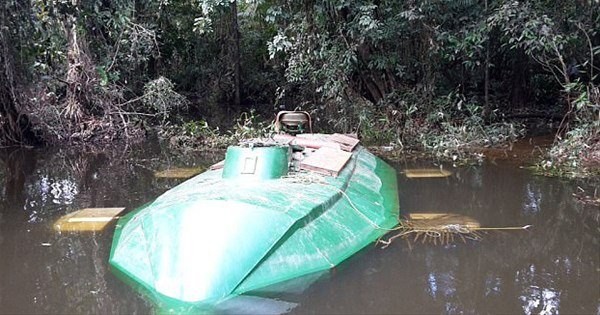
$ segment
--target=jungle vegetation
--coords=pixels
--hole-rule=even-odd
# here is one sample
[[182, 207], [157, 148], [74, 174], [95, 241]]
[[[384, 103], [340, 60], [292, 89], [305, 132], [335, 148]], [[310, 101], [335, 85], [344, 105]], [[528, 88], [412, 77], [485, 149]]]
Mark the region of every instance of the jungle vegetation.
[[497, 145], [528, 133], [552, 132], [557, 138], [543, 167], [599, 168], [600, 162], [600, 4], [598, 0], [557, 1], [553, 0], [510, 1], [506, 0], [152, 0], [7, 0], [0, 2], [0, 142], [4, 145], [47, 145], [97, 142], [140, 141], [152, 130], [176, 143], [200, 143], [206, 139], [254, 130], [282, 108], [310, 110], [320, 131], [358, 132], [365, 141], [403, 148], [418, 148], [444, 156], [455, 156], [469, 147]]

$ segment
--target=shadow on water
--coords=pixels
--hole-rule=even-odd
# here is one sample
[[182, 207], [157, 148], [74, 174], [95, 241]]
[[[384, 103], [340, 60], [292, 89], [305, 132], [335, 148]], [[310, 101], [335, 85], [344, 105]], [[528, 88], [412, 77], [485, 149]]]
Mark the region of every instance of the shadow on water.
[[[395, 241], [386, 251], [372, 245], [331, 271], [229, 300], [211, 311], [224, 314], [239, 313], [299, 314], [316, 313], [358, 314], [369, 313], [597, 313], [600, 309], [599, 209], [575, 202], [572, 195], [583, 183], [533, 176], [529, 171], [499, 160], [476, 167], [449, 168], [454, 174], [447, 178], [409, 179], [402, 175], [402, 169], [435, 166], [427, 160], [396, 163], [402, 212], [447, 212], [467, 215], [490, 227], [533, 224], [532, 231], [490, 232], [479, 242], [455, 243], [443, 246], [416, 243], [409, 247], [404, 241]], [[222, 158], [222, 154], [183, 154], [162, 149], [155, 145], [124, 150], [75, 152], [67, 150], [16, 150], [0, 152], [0, 180], [3, 184], [0, 199], [0, 314], [77, 313], [99, 313], [103, 314], [146, 313], [157, 311], [152, 304], [110, 273], [108, 259], [114, 226], [99, 233], [57, 233], [52, 228], [52, 223], [62, 215], [86, 207], [127, 207], [128, 211], [152, 199], [183, 180], [154, 178], [154, 172], [172, 167], [190, 167], [207, 166]]]

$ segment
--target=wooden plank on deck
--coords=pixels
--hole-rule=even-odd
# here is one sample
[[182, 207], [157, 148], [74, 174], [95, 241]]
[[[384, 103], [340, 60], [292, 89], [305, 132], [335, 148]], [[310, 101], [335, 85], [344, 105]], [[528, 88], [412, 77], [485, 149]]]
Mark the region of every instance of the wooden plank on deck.
[[337, 176], [351, 157], [353, 153], [346, 152], [341, 150], [328, 147], [321, 147], [313, 153], [300, 162], [300, 169], [307, 170], [326, 175], [333, 176]]
[[342, 150], [350, 152], [354, 150], [355, 147], [359, 144], [360, 140], [356, 138], [346, 135], [335, 133], [329, 137], [329, 140], [339, 143]]

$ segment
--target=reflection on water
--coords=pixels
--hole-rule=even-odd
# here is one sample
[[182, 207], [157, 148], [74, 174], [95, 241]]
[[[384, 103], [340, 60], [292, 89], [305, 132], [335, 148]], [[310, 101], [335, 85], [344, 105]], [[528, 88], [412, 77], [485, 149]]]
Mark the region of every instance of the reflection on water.
[[534, 281], [529, 281], [521, 279], [521, 277], [531, 279], [535, 274], [535, 266], [531, 264], [529, 270], [523, 270], [522, 272], [518, 272], [515, 282], [520, 283], [520, 282], [524, 283], [523, 291], [519, 298], [521, 300], [524, 314], [553, 314], [558, 312], [560, 304], [560, 292], [555, 291], [552, 287], [540, 287], [536, 285], [526, 285], [529, 283]]
[[525, 196], [526, 197], [523, 204], [523, 212], [527, 214], [534, 215], [540, 211], [540, 204], [542, 196], [541, 192], [540, 192], [539, 188], [532, 187], [532, 184], [527, 183], [526, 187]]
[[[399, 240], [383, 251], [375, 246], [367, 248], [333, 270], [230, 300], [213, 311], [220, 313], [268, 313], [273, 314], [346, 313], [523, 313], [527, 314], [596, 313], [600, 309], [598, 280], [600, 273], [598, 209], [575, 203], [572, 196], [578, 185], [586, 188], [584, 184], [534, 176], [513, 164], [499, 163], [453, 169], [454, 175], [448, 178], [408, 179], [399, 172], [401, 210], [405, 212], [450, 212], [474, 217], [484, 226], [518, 226], [533, 224], [533, 230], [488, 233], [481, 242], [454, 243], [443, 246], [413, 244], [411, 248]], [[210, 165], [222, 157], [217, 154], [181, 154], [148, 146], [112, 152], [86, 152], [18, 150], [0, 152], [0, 180], [3, 185], [0, 191], [0, 314], [63, 313], [93, 313], [112, 314], [153, 312], [153, 305], [112, 274], [107, 263], [113, 228], [94, 234], [56, 233], [51, 224], [62, 215], [86, 207], [136, 207], [154, 198], [180, 181], [154, 178], [154, 171], [168, 168]], [[426, 161], [396, 163], [398, 169], [434, 166]]]

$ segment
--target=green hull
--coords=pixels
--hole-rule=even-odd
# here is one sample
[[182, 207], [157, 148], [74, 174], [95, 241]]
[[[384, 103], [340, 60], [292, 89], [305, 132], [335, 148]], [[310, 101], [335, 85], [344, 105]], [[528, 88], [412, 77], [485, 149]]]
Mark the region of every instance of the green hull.
[[398, 204], [396, 174], [395, 170], [360, 146], [354, 150], [352, 157], [337, 177], [329, 177], [312, 174], [257, 181], [244, 178], [223, 179], [221, 170], [205, 172], [168, 191], [153, 202], [121, 218], [117, 225], [110, 256], [110, 263], [115, 271], [155, 299], [192, 304], [215, 303], [228, 297], [335, 266], [384, 234], [398, 223]]

